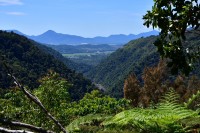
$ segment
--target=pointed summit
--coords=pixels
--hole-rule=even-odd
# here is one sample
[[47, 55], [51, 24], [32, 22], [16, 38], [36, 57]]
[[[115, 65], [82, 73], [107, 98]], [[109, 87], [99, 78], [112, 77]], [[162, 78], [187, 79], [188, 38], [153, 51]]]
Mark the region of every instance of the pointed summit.
[[49, 30], [43, 33], [44, 34], [48, 34], [49, 35], [54, 34], [58, 34], [56, 32], [52, 30]]

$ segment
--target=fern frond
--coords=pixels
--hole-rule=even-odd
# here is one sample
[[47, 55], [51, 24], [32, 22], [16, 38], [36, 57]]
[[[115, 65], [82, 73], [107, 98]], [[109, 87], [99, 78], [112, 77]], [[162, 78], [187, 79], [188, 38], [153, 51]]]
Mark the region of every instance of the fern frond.
[[[197, 99], [200, 99], [200, 91], [197, 91], [197, 93], [192, 95], [191, 99], [190, 97], [188, 101], [189, 102], [184, 103], [185, 107], [189, 108], [193, 108], [191, 107], [192, 105], [192, 103], [193, 105], [195, 101], [196, 103]], [[198, 106], [198, 105], [197, 104], [197, 106]]]
[[109, 120], [103, 122], [103, 125], [108, 128], [118, 127], [126, 129], [127, 128], [134, 128], [139, 130], [137, 131], [143, 130], [141, 131], [148, 132], [156, 132], [160, 131], [161, 132], [165, 130], [169, 130], [170, 132], [172, 131], [171, 127], [178, 128], [173, 130], [178, 130], [182, 131], [181, 125], [176, 125], [176, 122], [179, 120], [190, 117], [197, 117], [198, 115], [197, 111], [190, 110], [179, 104], [177, 100], [179, 96], [177, 94], [174, 90], [170, 89], [168, 93], [164, 96], [160, 103], [158, 104], [156, 109], [147, 109], [137, 108], [130, 110], [124, 111], [116, 115], [112, 118]]
[[[80, 127], [82, 125], [89, 125], [96, 124], [93, 122], [96, 122], [100, 124], [102, 122], [107, 119], [111, 118], [113, 116], [101, 114], [88, 114], [90, 115], [83, 116], [76, 119], [72, 122], [66, 127], [69, 132], [76, 132], [81, 130]], [[97, 124], [96, 126], [98, 126]]]

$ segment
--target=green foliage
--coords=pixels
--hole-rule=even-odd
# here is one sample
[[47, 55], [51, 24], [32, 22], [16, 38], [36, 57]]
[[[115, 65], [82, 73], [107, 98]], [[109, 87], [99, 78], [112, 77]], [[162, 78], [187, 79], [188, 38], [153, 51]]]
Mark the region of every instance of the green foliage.
[[192, 95], [191, 99], [190, 97], [188, 101], [184, 103], [187, 108], [196, 109], [198, 109], [200, 106], [200, 102], [199, 104], [200, 100], [200, 91], [197, 91], [197, 93]]
[[198, 116], [198, 112], [187, 109], [183, 106], [179, 104], [176, 101], [177, 95], [174, 91], [170, 90], [166, 95], [157, 107], [156, 109], [147, 109], [137, 108], [121, 112], [109, 120], [103, 122], [103, 125], [107, 127], [108, 128], [112, 128], [131, 129], [129, 130], [134, 129], [138, 131], [136, 132], [143, 132], [154, 133], [152, 132], [161, 133], [166, 133], [177, 132], [182, 133], [186, 132], [182, 126], [178, 123], [176, 122], [178, 121], [185, 118], [192, 117], [196, 117]]
[[[123, 111], [114, 116], [110, 115], [96, 114], [90, 114], [85, 116], [79, 117], [67, 126], [67, 128], [70, 132], [93, 133], [184, 133], [193, 131], [197, 128], [199, 123], [199, 119], [198, 112], [190, 110], [186, 108], [180, 104], [178, 102], [179, 95], [171, 88], [167, 94], [163, 97], [158, 105], [154, 108], [145, 108], [147, 109], [140, 108], [136, 108], [129, 110]], [[90, 94], [88, 98], [92, 98]], [[99, 95], [96, 92], [95, 95]]]
[[68, 82], [61, 78], [60, 78], [58, 74], [54, 72], [50, 72], [48, 76], [45, 77], [40, 80], [41, 84], [34, 92], [34, 93], [40, 100], [50, 112], [52, 110], [58, 111], [64, 107], [66, 107], [67, 103], [71, 102], [70, 101], [70, 94], [68, 93], [69, 89], [71, 86]]
[[[92, 125], [93, 127], [92, 131], [94, 132], [95, 129], [97, 133], [98, 129], [99, 130], [100, 123], [101, 123], [105, 120], [110, 118], [113, 117], [109, 115], [95, 114], [88, 114], [90, 115], [83, 116], [76, 119], [67, 126], [68, 131], [71, 132], [79, 132], [83, 133], [83, 129], [85, 125], [86, 126], [88, 127], [86, 132], [89, 132], [87, 131], [92, 129], [88, 129], [91, 128]], [[96, 127], [94, 130], [95, 125]]]
[[[70, 103], [70, 96], [67, 92], [71, 86], [67, 81], [59, 77], [59, 75], [51, 71], [47, 76], [41, 79], [41, 84], [38, 89], [33, 92], [34, 94], [38, 96], [43, 103], [47, 110], [61, 122], [70, 132], [93, 133], [163, 133], [170, 133], [174, 132], [179, 133], [184, 133], [188, 132], [192, 130], [198, 130], [199, 120], [198, 111], [190, 110], [178, 103], [179, 95], [172, 89], [163, 97], [157, 105], [152, 108], [136, 108], [130, 109], [130, 101], [125, 100], [123, 99], [117, 100], [108, 96], [105, 96], [97, 90], [95, 90], [90, 93], [85, 94], [84, 98], [79, 101]], [[32, 103], [25, 97], [23, 93], [16, 88], [13, 88], [12, 90], [1, 97], [0, 102], [1, 103], [0, 110], [0, 117], [16, 121], [20, 121], [26, 123], [38, 126], [58, 132], [61, 131], [56, 127], [52, 121], [48, 119], [44, 113], [33, 103]]]
[[19, 115], [21, 111], [21, 108], [19, 108], [23, 105], [24, 101], [25, 98], [21, 95], [23, 94], [17, 90], [18, 91], [13, 90], [11, 91], [7, 93], [6, 93], [4, 97], [1, 97], [0, 102], [0, 117], [3, 118], [9, 119], [13, 118], [11, 119], [16, 119], [20, 117]]
[[[17, 89], [14, 90], [9, 92], [10, 93], [5, 94], [4, 98], [0, 99], [1, 102], [0, 115], [3, 118], [10, 119], [15, 121], [19, 121], [42, 127], [48, 129], [56, 131], [60, 130], [54, 125], [53, 121], [49, 120], [44, 112], [40, 110], [40, 108], [29, 100], [21, 91]], [[66, 111], [67, 106], [70, 102], [70, 96], [68, 92], [68, 91], [71, 86], [67, 81], [59, 77], [59, 75], [53, 72], [50, 72], [47, 76], [41, 79], [41, 84], [38, 89], [33, 92], [33, 94], [37, 96], [40, 100], [46, 109], [56, 118], [63, 124], [66, 125], [69, 123], [69, 117]]]
[[187, 130], [191, 132], [195, 132], [195, 131], [199, 133], [200, 131], [200, 125], [199, 127], [200, 123], [200, 117], [198, 116], [199, 117], [195, 117], [189, 118], [191, 117], [183, 119], [179, 121], [179, 123], [186, 126]]
[[[158, 49], [158, 51], [161, 55], [163, 57], [171, 59], [171, 60], [168, 64], [172, 69], [172, 74], [177, 74], [179, 69], [187, 75], [191, 72], [193, 66], [195, 61], [197, 61], [199, 56], [199, 51], [196, 50], [197, 46], [192, 48], [187, 45], [183, 45], [183, 43], [186, 38], [185, 31], [186, 33], [187, 28], [191, 28], [197, 30], [193, 32], [197, 32], [200, 24], [199, 20], [200, 16], [200, 8], [199, 1], [197, 0], [190, 0], [192, 1], [184, 0], [174, 0], [170, 1], [158, 0], [154, 0], [154, 6], [153, 6], [151, 11], [147, 11], [147, 14], [142, 18], [145, 20], [144, 24], [148, 27], [153, 26], [153, 28], [157, 28], [161, 29], [160, 36], [154, 44]], [[199, 36], [199, 32], [197, 33]]]
[[124, 110], [130, 108], [130, 103], [128, 100], [122, 99], [116, 100], [115, 98], [111, 98], [108, 96], [104, 96], [97, 90], [93, 90], [89, 95], [89, 93], [84, 96], [84, 98], [77, 102], [73, 102], [70, 106], [68, 110], [68, 112], [69, 112], [73, 113], [70, 115], [75, 116], [82, 116], [93, 113], [98, 114], [115, 114]]
[[[87, 93], [84, 98], [79, 101], [70, 103], [70, 96], [67, 92], [71, 86], [67, 81], [59, 77], [59, 75], [51, 71], [49, 74], [40, 80], [41, 84], [38, 89], [34, 90], [33, 94], [37, 96], [43, 104], [46, 109], [56, 118], [60, 121], [62, 125], [68, 125], [72, 121], [77, 118], [90, 114], [101, 114], [102, 119], [95, 119], [103, 122], [103, 119], [108, 117], [113, 114], [115, 114], [131, 107], [129, 105], [130, 102], [124, 99], [117, 100], [104, 95], [97, 90], [92, 91], [91, 93]], [[59, 131], [59, 129], [55, 126], [53, 122], [47, 118], [45, 114], [41, 111], [39, 107], [27, 99], [22, 92], [17, 89], [13, 89], [13, 90], [5, 94], [0, 100], [1, 104], [0, 109], [0, 114], [1, 118], [4, 118], [16, 121], [19, 121], [42, 127], [50, 130]]]
[[[123, 97], [123, 90], [124, 80], [128, 78], [129, 75], [135, 73], [139, 81], [142, 81], [142, 77], [143, 71], [145, 67], [151, 67], [156, 65], [159, 61], [160, 57], [157, 51], [155, 46], [153, 44], [157, 39], [159, 37], [155, 37], [151, 36], [152, 37], [145, 38], [141, 38], [130, 42], [123, 47], [112, 53], [108, 58], [104, 60], [86, 75], [92, 80], [106, 88], [106, 93], [117, 98], [122, 97]], [[190, 47], [200, 46], [200, 36], [199, 36], [195, 34], [187, 34], [187, 39], [185, 43], [184, 44]], [[195, 64], [195, 69], [191, 73], [191, 75], [195, 75], [199, 77], [200, 73], [199, 64]], [[168, 79], [171, 80], [174, 78], [176, 78], [171, 75], [169, 75]], [[170, 74], [170, 72], [167, 73]]]
[[[28, 86], [32, 89], [37, 88], [40, 84], [38, 80], [38, 79], [42, 77], [47, 73], [49, 69], [54, 71], [60, 74], [63, 78], [67, 79], [70, 84], [73, 84], [69, 91], [71, 96], [72, 100], [78, 100], [82, 98], [86, 92], [88, 92], [92, 91], [94, 87], [91, 82], [83, 77], [83, 75], [79, 74], [76, 73], [68, 68], [65, 64], [58, 60], [53, 57], [52, 55], [48, 54], [51, 50], [51, 53], [55, 53], [55, 51], [47, 48], [22, 36], [13, 33], [9, 33], [2, 31], [0, 31], [0, 88], [5, 89], [14, 86], [12, 79], [7, 75], [7, 70], [3, 67], [3, 63], [6, 63], [8, 65], [15, 77], [17, 77], [22, 84]], [[58, 59], [59, 57], [55, 55]]]
[[104, 60], [92, 70], [88, 73], [85, 75], [95, 82], [99, 84], [100, 84], [106, 88], [106, 94], [108, 94], [117, 98], [122, 98], [123, 96], [123, 85], [124, 81], [128, 76], [130, 73], [134, 73], [141, 79], [142, 72], [145, 66], [152, 66], [156, 64], [159, 60], [159, 56], [156, 52], [156, 48], [152, 45], [156, 38], [155, 36], [150, 36], [152, 37], [142, 38], [138, 39], [130, 42], [123, 47], [114, 52], [108, 57]]

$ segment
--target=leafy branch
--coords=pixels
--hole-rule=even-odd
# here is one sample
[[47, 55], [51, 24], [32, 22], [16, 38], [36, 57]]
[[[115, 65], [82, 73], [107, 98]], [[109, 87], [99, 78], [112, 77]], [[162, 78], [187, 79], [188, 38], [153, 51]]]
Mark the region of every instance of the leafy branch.
[[171, 69], [173, 74], [177, 74], [180, 69], [184, 74], [189, 75], [189, 74], [192, 70], [195, 62], [198, 61], [195, 57], [200, 55], [197, 53], [191, 53], [193, 52], [186, 50], [189, 48], [186, 46], [184, 46], [184, 42], [186, 39], [186, 34], [185, 34], [188, 29], [188, 28], [192, 28], [194, 33], [199, 35], [200, 17], [200, 5], [198, 0], [190, 0], [192, 1], [184, 0], [174, 0], [170, 1], [158, 0], [154, 0], [154, 6], [153, 6], [151, 11], [147, 11], [146, 15], [143, 16], [144, 22], [145, 20], [144, 25], [148, 27], [152, 26], [153, 28], [157, 28], [161, 29], [160, 36], [154, 44], [158, 49], [158, 51], [162, 57], [168, 58], [171, 60], [170, 61], [167, 66], [171, 67]]

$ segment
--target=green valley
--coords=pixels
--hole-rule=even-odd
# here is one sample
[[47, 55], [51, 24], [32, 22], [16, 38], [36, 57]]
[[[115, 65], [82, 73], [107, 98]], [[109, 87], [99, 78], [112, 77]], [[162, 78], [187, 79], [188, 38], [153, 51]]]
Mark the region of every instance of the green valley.
[[[46, 46], [50, 47], [59, 52], [65, 57], [74, 62], [80, 64], [84, 64], [90, 66], [90, 68], [94, 67], [95, 66], [101, 62], [101, 60], [105, 58], [113, 52], [117, 50], [119, 48], [123, 46], [121, 45], [115, 45], [101, 44], [97, 45], [87, 44], [83, 44], [81, 45], [46, 45]], [[87, 71], [80, 69], [77, 71], [84, 73]], [[77, 70], [76, 68], [75, 70]]]
[[99, 63], [113, 52], [115, 51], [104, 51], [106, 52], [102, 52], [86, 53], [81, 53], [67, 54], [63, 54], [63, 56], [77, 63], [80, 63], [88, 65], [95, 66], [99, 64]]
[[[167, 0], [121, 1], [108, 0], [92, 1], [74, 0], [69, 1], [63, 0], [59, 1], [37, 0], [30, 1], [16, 0], [0, 0], [1, 29], [6, 29], [0, 31], [0, 133], [200, 133], [200, 27], [200, 4], [199, 0], [181, 0], [165, 1]], [[17, 29], [8, 31], [7, 27]], [[148, 7], [152, 7], [151, 11]]]

